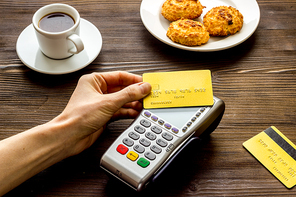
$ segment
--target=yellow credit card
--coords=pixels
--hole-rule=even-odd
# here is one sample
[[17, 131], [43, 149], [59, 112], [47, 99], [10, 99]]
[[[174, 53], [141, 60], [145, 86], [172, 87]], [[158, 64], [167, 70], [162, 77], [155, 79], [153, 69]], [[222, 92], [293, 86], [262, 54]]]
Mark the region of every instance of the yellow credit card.
[[271, 127], [262, 132], [250, 139], [243, 143], [243, 146], [263, 165], [280, 181], [288, 188], [290, 188], [296, 185], [296, 146], [274, 126]]
[[152, 87], [152, 91], [148, 96], [144, 98], [143, 103], [145, 109], [154, 108], [165, 108], [180, 107], [203, 106], [209, 106], [214, 104], [213, 96], [211, 74], [210, 70], [196, 70], [192, 71], [183, 71], [167, 72], [147, 73], [143, 74], [143, 81], [150, 83]]

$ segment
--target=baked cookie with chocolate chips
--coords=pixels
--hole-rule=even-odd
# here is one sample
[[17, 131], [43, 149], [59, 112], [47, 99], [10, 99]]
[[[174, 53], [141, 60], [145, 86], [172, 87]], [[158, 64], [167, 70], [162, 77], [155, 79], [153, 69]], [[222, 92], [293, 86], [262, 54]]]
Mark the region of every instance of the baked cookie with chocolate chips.
[[202, 23], [188, 19], [181, 19], [171, 23], [169, 27], [167, 32], [167, 36], [174, 42], [179, 43], [183, 45], [190, 46], [194, 46], [201, 45], [207, 43], [210, 37], [208, 32], [204, 25]]
[[236, 9], [230, 6], [218, 6], [220, 7], [215, 7], [213, 8], [205, 14], [203, 18], [203, 22], [204, 24], [211, 36], [223, 36], [232, 35], [241, 30], [241, 29], [243, 25], [243, 15]]
[[181, 18], [192, 19], [198, 18], [202, 13], [204, 6], [203, 7], [199, 1], [200, 0], [166, 0], [162, 6], [161, 14], [168, 20], [171, 21], [175, 21], [181, 19]]

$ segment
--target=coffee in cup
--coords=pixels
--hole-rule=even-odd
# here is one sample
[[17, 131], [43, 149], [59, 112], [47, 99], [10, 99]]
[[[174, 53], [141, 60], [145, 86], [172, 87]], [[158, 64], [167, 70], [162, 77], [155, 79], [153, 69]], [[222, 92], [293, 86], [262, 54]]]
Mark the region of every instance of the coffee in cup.
[[64, 4], [56, 3], [58, 4], [51, 4], [43, 7], [36, 11], [34, 15], [32, 20], [35, 31], [39, 45], [41, 51], [48, 57], [55, 59], [63, 59], [79, 53], [84, 49], [84, 46], [82, 40], [79, 35], [80, 31], [80, 16], [77, 10], [71, 6]]
[[69, 15], [65, 13], [60, 12], [56, 12], [47, 15], [41, 18], [38, 24], [39, 28], [40, 28], [45, 31], [52, 32], [61, 32], [70, 29], [75, 24], [75, 20]]

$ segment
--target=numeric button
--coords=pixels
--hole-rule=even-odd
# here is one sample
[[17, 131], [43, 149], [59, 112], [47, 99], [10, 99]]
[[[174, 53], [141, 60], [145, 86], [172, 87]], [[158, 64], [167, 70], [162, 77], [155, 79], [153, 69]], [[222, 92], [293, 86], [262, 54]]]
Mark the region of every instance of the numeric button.
[[152, 140], [152, 141], [156, 139], [156, 135], [151, 132], [147, 132], [145, 135], [148, 139]]
[[152, 145], [150, 149], [152, 149], [150, 150], [157, 154], [161, 153], [162, 149], [159, 147], [155, 145]]
[[151, 128], [151, 132], [152, 131], [157, 134], [160, 134], [162, 131], [162, 129], [156, 126], [152, 126]]
[[156, 142], [159, 146], [164, 147], [166, 147], [168, 143], [165, 141], [161, 139], [158, 139]]
[[165, 132], [165, 133], [162, 134], [162, 137], [167, 140], [170, 141], [174, 138], [173, 137], [171, 134]]
[[124, 144], [130, 147], [131, 146], [135, 143], [130, 139], [128, 138], [124, 138], [123, 141]]
[[127, 135], [134, 140], [138, 140], [140, 137], [140, 135], [134, 132], [131, 132]]
[[139, 133], [142, 134], [145, 132], [145, 128], [142, 127], [138, 125], [134, 127], [134, 130]]
[[144, 154], [146, 158], [148, 158], [150, 160], [154, 160], [156, 157], [157, 156], [153, 153], [149, 151]]
[[134, 148], [134, 150], [138, 152], [139, 153], [143, 153], [145, 150], [145, 148], [140, 145], [135, 145]]
[[151, 126], [151, 124], [148, 120], [142, 119], [140, 122], [141, 125], [147, 128]]
[[151, 142], [148, 140], [144, 138], [142, 138], [141, 140], [140, 138], [140, 142], [143, 146], [147, 147], [150, 146]]

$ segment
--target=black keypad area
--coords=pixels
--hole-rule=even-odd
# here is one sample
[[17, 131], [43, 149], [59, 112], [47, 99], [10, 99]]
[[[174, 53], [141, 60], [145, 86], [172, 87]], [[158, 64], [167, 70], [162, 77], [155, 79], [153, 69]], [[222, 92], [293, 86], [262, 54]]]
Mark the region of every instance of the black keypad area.
[[153, 124], [148, 120], [144, 119], [141, 119], [138, 125], [134, 126], [133, 130], [129, 132], [127, 137], [123, 139], [122, 143], [133, 151], [138, 154], [144, 154], [145, 158], [151, 161], [156, 159], [157, 155], [159, 154], [171, 145], [170, 141], [174, 140], [174, 136], [160, 127]]

